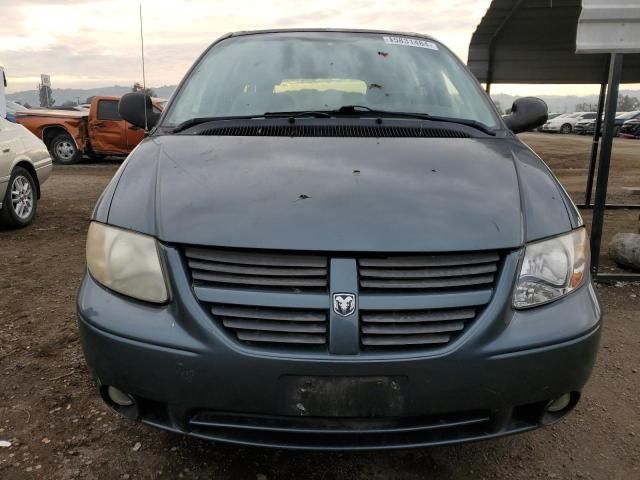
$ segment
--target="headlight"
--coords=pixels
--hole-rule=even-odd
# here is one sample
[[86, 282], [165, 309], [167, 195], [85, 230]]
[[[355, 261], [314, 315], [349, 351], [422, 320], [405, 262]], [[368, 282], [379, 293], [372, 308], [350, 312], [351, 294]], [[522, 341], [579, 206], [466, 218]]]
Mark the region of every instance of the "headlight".
[[553, 301], [569, 293], [582, 285], [587, 277], [590, 261], [590, 255], [588, 241], [585, 228], [580, 228], [572, 232], [550, 239], [527, 245], [524, 258], [516, 287], [513, 303], [515, 308], [527, 308]]
[[140, 300], [157, 303], [166, 302], [168, 298], [167, 289], [158, 253], [156, 240], [149, 236], [105, 225], [100, 223], [92, 222], [89, 227], [86, 252], [88, 269], [92, 276], [100, 283], [106, 287], [120, 293]]

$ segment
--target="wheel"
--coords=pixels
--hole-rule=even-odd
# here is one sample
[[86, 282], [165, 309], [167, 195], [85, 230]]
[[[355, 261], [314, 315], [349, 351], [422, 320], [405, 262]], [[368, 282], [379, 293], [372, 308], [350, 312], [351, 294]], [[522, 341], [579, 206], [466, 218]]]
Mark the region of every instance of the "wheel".
[[560, 133], [565, 134], [570, 134], [572, 131], [572, 126], [569, 124], [563, 124], [560, 130]]
[[76, 163], [81, 160], [81, 155], [77, 148], [75, 143], [71, 136], [67, 133], [63, 133], [58, 135], [52, 140], [50, 149], [52, 156], [54, 162], [59, 164], [68, 165]]
[[0, 209], [0, 223], [5, 226], [13, 228], [20, 228], [29, 225], [35, 216], [37, 208], [37, 197], [35, 181], [30, 173], [25, 169], [21, 167], [16, 167], [11, 174], [3, 201], [2, 209]]
[[614, 129], [613, 136], [615, 137], [619, 137], [621, 126], [615, 126]]

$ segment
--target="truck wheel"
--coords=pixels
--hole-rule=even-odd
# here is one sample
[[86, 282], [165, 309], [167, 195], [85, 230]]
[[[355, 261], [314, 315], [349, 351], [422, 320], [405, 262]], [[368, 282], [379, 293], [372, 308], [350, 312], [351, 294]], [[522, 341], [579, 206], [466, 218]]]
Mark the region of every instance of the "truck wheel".
[[20, 228], [29, 225], [35, 216], [37, 208], [37, 192], [35, 182], [31, 174], [25, 169], [21, 167], [16, 167], [11, 174], [0, 211], [0, 224], [13, 228]]
[[572, 126], [569, 124], [565, 124], [561, 126], [560, 133], [565, 134], [570, 134], [572, 131]]
[[59, 164], [68, 165], [76, 163], [81, 160], [81, 155], [76, 146], [75, 142], [69, 134], [64, 133], [58, 135], [52, 140], [50, 148], [52, 156], [54, 162]]

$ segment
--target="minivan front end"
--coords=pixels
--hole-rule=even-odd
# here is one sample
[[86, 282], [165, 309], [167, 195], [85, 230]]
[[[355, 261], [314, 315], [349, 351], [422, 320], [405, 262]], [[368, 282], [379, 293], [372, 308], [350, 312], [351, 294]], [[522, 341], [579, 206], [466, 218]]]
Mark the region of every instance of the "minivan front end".
[[[80, 334], [87, 363], [105, 402], [120, 415], [167, 430], [217, 441], [284, 448], [350, 450], [428, 446], [492, 438], [552, 424], [574, 409], [595, 363], [602, 313], [590, 279], [588, 238], [576, 208], [543, 162], [507, 130], [479, 86], [457, 60], [433, 39], [385, 32], [287, 31], [248, 33], [225, 37], [198, 61], [162, 116], [156, 129], [126, 160], [96, 206], [87, 238], [87, 271], [76, 299]], [[431, 68], [417, 90], [394, 85], [393, 78], [404, 78], [425, 60]], [[237, 84], [237, 96], [207, 90], [210, 85], [235, 91], [224, 70], [249, 69]], [[215, 111], [188, 119], [190, 112], [213, 105], [232, 109], [221, 116]], [[441, 92], [457, 90], [450, 103], [428, 90], [444, 77]], [[204, 82], [211, 58], [223, 63], [209, 71], [228, 80]], [[434, 117], [410, 109], [433, 101]], [[470, 111], [474, 118], [459, 117], [464, 97]]]
[[[552, 303], [529, 309], [514, 309], [514, 291], [524, 251], [437, 255], [326, 255], [201, 248], [159, 244], [158, 249], [171, 296], [167, 304], [149, 305], [107, 290], [89, 274], [84, 279], [78, 298], [79, 325], [86, 357], [106, 402], [119, 413], [162, 428], [216, 440], [279, 447], [335, 449], [386, 448], [431, 445], [488, 438], [528, 430], [556, 421], [575, 406], [593, 365], [599, 337], [600, 311], [593, 288], [588, 284]], [[442, 268], [457, 269], [456, 283], [464, 283], [474, 276], [463, 273], [479, 266], [496, 273], [485, 283], [441, 292], [428, 286], [410, 290], [396, 285], [396, 275], [428, 262], [431, 272]], [[272, 277], [269, 290], [255, 286], [264, 279], [263, 270], [275, 271], [286, 268], [305, 276]], [[247, 272], [235, 275], [239, 283], [222, 287], [217, 281], [224, 269]], [[108, 394], [111, 386], [131, 398], [131, 405], [121, 405]], [[353, 304], [341, 310], [334, 297], [353, 295]]]

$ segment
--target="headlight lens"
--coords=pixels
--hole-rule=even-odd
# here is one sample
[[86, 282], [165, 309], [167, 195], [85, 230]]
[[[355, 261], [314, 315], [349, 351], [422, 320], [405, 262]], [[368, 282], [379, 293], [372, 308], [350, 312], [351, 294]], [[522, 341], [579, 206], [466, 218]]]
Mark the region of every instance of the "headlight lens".
[[92, 222], [89, 227], [86, 252], [88, 269], [92, 276], [101, 284], [115, 291], [140, 300], [156, 303], [165, 303], [168, 299], [167, 288], [160, 261], [156, 241], [153, 237], [105, 225], [100, 223]]
[[528, 308], [555, 300], [569, 293], [582, 285], [587, 277], [590, 261], [589, 246], [585, 228], [580, 228], [570, 233], [546, 240], [530, 244], [526, 248], [525, 255], [516, 287], [513, 304], [515, 308]]

